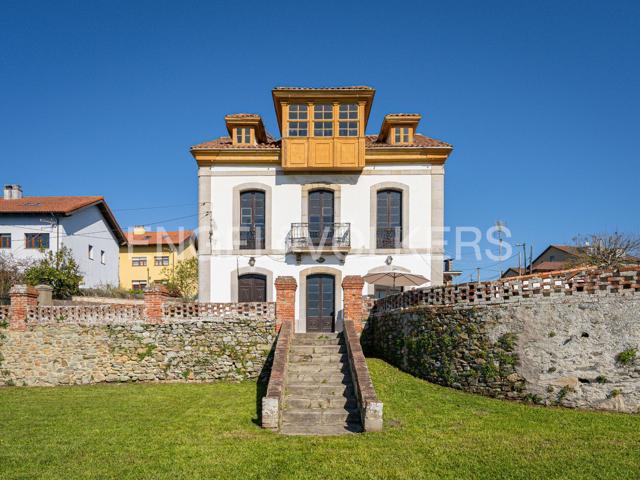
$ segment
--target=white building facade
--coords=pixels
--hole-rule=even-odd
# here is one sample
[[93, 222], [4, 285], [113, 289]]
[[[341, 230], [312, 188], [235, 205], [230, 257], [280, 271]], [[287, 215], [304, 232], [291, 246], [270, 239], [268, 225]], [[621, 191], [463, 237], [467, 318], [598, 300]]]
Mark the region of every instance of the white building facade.
[[[260, 116], [243, 114], [226, 116], [230, 136], [192, 147], [192, 153], [199, 163], [200, 302], [271, 301], [275, 299], [275, 278], [288, 275], [297, 281], [295, 331], [340, 331], [342, 327], [342, 279], [349, 275], [361, 275], [389, 264], [427, 277], [432, 285], [441, 284], [443, 279], [444, 163], [453, 148], [448, 144], [415, 133], [420, 116], [407, 114], [388, 115], [378, 135], [364, 135], [374, 91], [367, 87], [345, 87], [337, 89], [275, 89], [273, 94], [283, 139], [275, 140], [265, 134]], [[363, 294], [384, 295], [395, 289], [365, 285]]]
[[52, 196], [48, 197], [22, 196], [21, 188], [16, 185], [6, 185], [0, 204], [0, 253], [12, 256], [17, 259], [32, 260], [39, 260], [49, 251], [55, 252], [64, 246], [70, 249], [83, 277], [81, 287], [88, 288], [111, 285], [117, 287], [119, 280], [119, 249], [126, 241], [123, 233], [102, 197], [86, 197]]

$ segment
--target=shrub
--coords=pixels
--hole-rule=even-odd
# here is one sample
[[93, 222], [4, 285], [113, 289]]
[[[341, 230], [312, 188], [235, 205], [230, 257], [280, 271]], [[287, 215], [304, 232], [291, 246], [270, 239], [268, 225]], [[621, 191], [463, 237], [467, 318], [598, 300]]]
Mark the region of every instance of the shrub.
[[72, 255], [71, 250], [64, 246], [56, 252], [48, 251], [43, 258], [27, 269], [24, 274], [26, 282], [31, 285], [37, 285], [42, 284], [51, 286], [53, 289], [53, 297], [64, 299], [69, 298], [73, 295], [79, 293], [79, 286], [83, 278], [79, 271], [79, 267]]
[[627, 366], [632, 364], [635, 360], [637, 355], [637, 350], [634, 348], [628, 348], [616, 355], [616, 360], [619, 364]]
[[166, 285], [168, 289], [172, 294], [180, 297], [186, 300], [193, 300], [197, 296], [198, 286], [198, 261], [197, 256], [189, 259], [180, 261], [173, 267], [167, 267], [163, 269], [163, 275], [166, 281]]

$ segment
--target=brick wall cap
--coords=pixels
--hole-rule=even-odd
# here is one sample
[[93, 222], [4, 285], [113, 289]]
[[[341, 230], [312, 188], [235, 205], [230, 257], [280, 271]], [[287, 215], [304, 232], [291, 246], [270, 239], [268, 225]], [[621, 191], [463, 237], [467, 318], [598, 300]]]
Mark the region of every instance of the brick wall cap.
[[358, 275], [348, 275], [343, 278], [342, 285], [344, 287], [358, 287], [362, 288], [363, 287], [365, 282], [364, 281], [363, 277]]
[[38, 292], [34, 287], [27, 285], [15, 285], [10, 288], [9, 295], [24, 295], [38, 297]]
[[146, 288], [145, 287], [144, 293], [145, 295], [150, 293], [153, 294], [160, 294], [164, 295], [169, 296], [169, 292], [166, 286], [160, 283], [153, 283]]
[[274, 283], [275, 283], [276, 288], [288, 287], [291, 288], [297, 288], [297, 282], [295, 278], [291, 276], [280, 276], [278, 277], [277, 277]]

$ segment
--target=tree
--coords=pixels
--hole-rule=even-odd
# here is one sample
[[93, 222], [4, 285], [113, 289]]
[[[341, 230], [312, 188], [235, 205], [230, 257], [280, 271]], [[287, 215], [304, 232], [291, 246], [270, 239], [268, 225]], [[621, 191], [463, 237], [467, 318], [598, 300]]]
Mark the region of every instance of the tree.
[[593, 266], [601, 268], [619, 268], [625, 265], [640, 263], [640, 236], [631, 234], [626, 234], [615, 232], [611, 234], [603, 233], [577, 236], [574, 240], [578, 249], [578, 253], [575, 264]]
[[25, 270], [32, 264], [32, 260], [26, 259], [17, 259], [12, 254], [0, 253], [0, 299], [8, 297], [10, 288], [14, 285], [25, 282], [24, 277]]
[[73, 257], [70, 249], [63, 245], [57, 252], [48, 251], [43, 258], [30, 267], [25, 272], [25, 278], [28, 284], [33, 285], [44, 284], [53, 287], [53, 298], [69, 298], [73, 295], [79, 293], [79, 286], [83, 278], [80, 273], [78, 264]]
[[166, 281], [166, 286], [173, 295], [179, 296], [186, 300], [192, 300], [196, 298], [198, 290], [198, 261], [197, 256], [189, 259], [178, 261], [174, 268], [168, 267], [164, 268], [162, 273]]

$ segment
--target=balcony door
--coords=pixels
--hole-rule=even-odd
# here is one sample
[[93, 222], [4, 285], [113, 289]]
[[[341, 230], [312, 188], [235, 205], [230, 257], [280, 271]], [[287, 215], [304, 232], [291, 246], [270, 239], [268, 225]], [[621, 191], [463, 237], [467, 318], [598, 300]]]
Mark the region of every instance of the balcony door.
[[252, 250], [265, 248], [265, 227], [266, 223], [265, 212], [265, 192], [258, 190], [243, 191], [240, 195], [240, 249], [247, 249]]
[[306, 277], [306, 332], [334, 332], [335, 308], [335, 277], [329, 274], [314, 274]]
[[400, 248], [402, 245], [403, 232], [402, 231], [402, 192], [394, 190], [382, 190], [377, 193], [377, 218], [376, 243], [377, 248]]
[[334, 233], [334, 192], [330, 190], [314, 190], [309, 193], [308, 200], [308, 220], [309, 224], [308, 228], [310, 240], [314, 246], [323, 245], [332, 245]]

